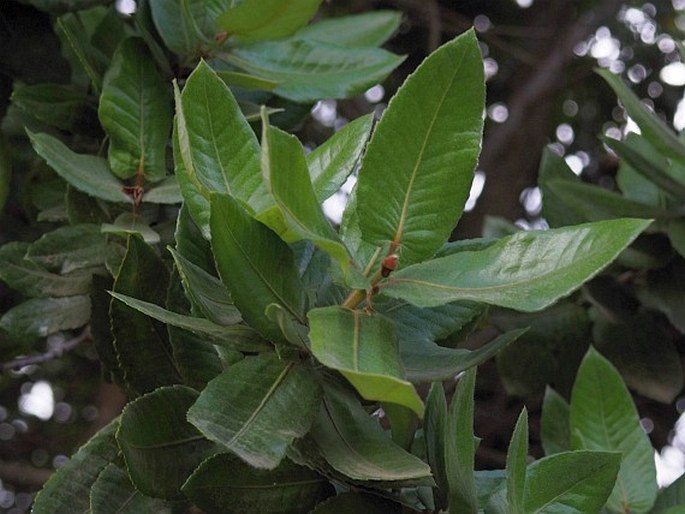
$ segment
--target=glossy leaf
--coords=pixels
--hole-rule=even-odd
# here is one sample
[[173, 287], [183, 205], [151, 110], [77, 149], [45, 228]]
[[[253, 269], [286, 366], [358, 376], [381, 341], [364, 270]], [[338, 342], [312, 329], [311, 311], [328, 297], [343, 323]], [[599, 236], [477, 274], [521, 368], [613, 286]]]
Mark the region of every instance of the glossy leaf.
[[399, 252], [401, 266], [412, 264], [432, 256], [446, 240], [460, 216], [469, 193], [481, 141], [483, 122], [484, 84], [482, 60], [474, 32], [470, 31], [443, 46], [428, 57], [405, 82], [390, 102], [375, 130], [363, 158], [358, 183], [358, 206], [360, 227], [365, 241], [380, 246], [389, 244]]
[[329, 465], [339, 472], [352, 479], [366, 481], [398, 481], [424, 478], [430, 476], [430, 469], [423, 461], [394, 444], [385, 434], [376, 421], [370, 417], [354, 397], [336, 388], [326, 385], [324, 399], [310, 433], [312, 442]]
[[344, 47], [365, 47], [380, 46], [392, 36], [398, 28], [401, 21], [401, 12], [386, 10], [378, 10], [372, 12], [343, 16], [321, 20], [307, 26], [297, 32], [296, 37], [309, 39]]
[[147, 302], [122, 294], [111, 292], [112, 296], [135, 310], [163, 323], [190, 331], [196, 334], [210, 337], [214, 344], [225, 346], [241, 351], [253, 352], [270, 350], [272, 346], [261, 338], [253, 329], [244, 325], [236, 325], [228, 326], [218, 325], [204, 318], [192, 317], [167, 310], [153, 303]]
[[294, 362], [280, 361], [273, 353], [249, 357], [233, 365], [209, 383], [188, 413], [188, 418], [205, 436], [229, 449], [251, 466], [262, 469], [275, 469], [283, 459], [288, 445], [295, 439], [307, 434], [320, 402], [321, 394], [320, 387], [311, 370], [306, 366]]
[[547, 307], [560, 298], [569, 294], [607, 265], [651, 223], [644, 220], [625, 219], [599, 222], [572, 227], [542, 231], [526, 231], [515, 234], [481, 251], [462, 252], [399, 270], [383, 283], [381, 292], [387, 295], [404, 299], [420, 307], [430, 307], [458, 300], [473, 300], [523, 311], [534, 311]]
[[544, 451], [547, 456], [570, 450], [571, 445], [570, 424], [570, 408], [568, 402], [552, 388], [547, 387], [545, 391], [542, 410], [540, 434]]
[[115, 419], [97, 433], [74, 454], [66, 464], [50, 477], [36, 497], [31, 511], [37, 514], [71, 514], [75, 512], [88, 512], [90, 508], [88, 492], [96, 481], [99, 474], [112, 462], [117, 458], [119, 450], [115, 440], [115, 433], [119, 424], [119, 420]]
[[526, 479], [525, 500], [525, 512], [532, 514], [584, 514], [600, 511], [612, 489], [620, 463], [620, 456], [614, 453], [593, 451], [578, 451], [555, 454], [537, 461], [529, 466]]
[[81, 295], [58, 298], [49, 297], [33, 298], [28, 300], [13, 307], [3, 314], [0, 320], [0, 329], [5, 330], [21, 340], [33, 340], [44, 337], [62, 330], [76, 329], [88, 323], [90, 316], [90, 300], [88, 296]]
[[523, 514], [528, 512], [524, 509], [524, 502], [526, 482], [526, 474], [528, 451], [528, 416], [526, 408], [524, 407], [518, 419], [507, 451], [506, 468], [507, 476], [506, 474], [507, 501], [509, 510], [511, 514]]
[[437, 508], [443, 508], [447, 506], [448, 482], [446, 472], [446, 451], [445, 446], [447, 434], [447, 406], [444, 388], [440, 382], [433, 382], [426, 399], [426, 409], [423, 428], [426, 445], [427, 460], [431, 468], [437, 487], [433, 490]]
[[306, 24], [315, 14], [322, 0], [245, 0], [222, 14], [217, 20], [218, 26], [230, 36], [235, 36], [241, 41], [253, 41], [269, 39], [277, 39], [289, 36]]
[[142, 200], [144, 202], [162, 204], [178, 204], [182, 202], [183, 198], [177, 181], [175, 176], [170, 176], [151, 186], [143, 195]]
[[465, 372], [460, 380], [449, 407], [445, 443], [445, 463], [448, 486], [448, 494], [449, 510], [450, 514], [467, 513], [477, 513], [479, 503], [475, 484], [474, 469], [475, 450], [474, 431], [474, 394], [476, 379], [476, 367]]
[[122, 451], [130, 478], [137, 490], [149, 496], [168, 499], [178, 499], [182, 497], [180, 488], [197, 466], [208, 457], [221, 451], [220, 447], [204, 438], [202, 434], [186, 420], [186, 413], [198, 397], [198, 393], [191, 389], [183, 386], [172, 386], [158, 389], [141, 397], [127, 405], [122, 413], [120, 427], [117, 433], [117, 441]]
[[171, 514], [173, 507], [162, 500], [143, 495], [135, 489], [129, 478], [127, 471], [114, 464], [109, 464], [98, 476], [90, 492], [90, 513], [95, 514], [136, 514], [142, 512], [154, 512], [160, 514]]
[[[119, 301], [112, 301], [110, 309], [111, 325], [119, 362], [124, 372], [124, 379], [131, 388], [139, 393], [149, 392], [161, 386], [179, 383], [181, 379], [172, 356], [171, 349], [165, 327], [159, 322]], [[151, 247], [135, 236], [129, 236], [126, 252], [113, 286], [114, 292], [159, 305], [164, 303], [169, 277], [166, 267]]]
[[279, 84], [273, 91], [278, 95], [296, 102], [313, 102], [321, 98], [343, 98], [359, 94], [381, 81], [402, 62], [403, 58], [377, 48], [344, 48], [306, 40], [288, 39], [280, 41], [272, 41], [256, 43], [243, 47], [233, 49], [231, 53], [223, 56], [230, 63], [252, 74], [275, 81]]
[[90, 268], [104, 265], [107, 250], [106, 239], [101, 233], [99, 225], [91, 224], [82, 224], [62, 227], [46, 233], [29, 247], [26, 256], [29, 260], [65, 274], [84, 268]]
[[588, 352], [579, 370], [572, 395], [570, 411], [571, 441], [573, 449], [581, 449], [620, 452], [622, 456], [621, 465], [615, 485], [607, 504], [610, 509], [620, 511], [629, 510], [636, 513], [648, 512], [655, 500], [657, 488], [654, 459], [654, 451], [648, 438], [639, 423], [639, 417], [631, 396], [615, 368], [592, 347]]
[[322, 202], [336, 192], [344, 183], [353, 171], [360, 160], [367, 142], [370, 136], [373, 123], [373, 116], [370, 114], [359, 117], [339, 130], [321, 145], [308, 154], [306, 158], [312, 186], [317, 200]]
[[77, 189], [92, 196], [113, 202], [132, 203], [132, 198], [124, 192], [124, 184], [115, 177], [110, 170], [106, 160], [92, 155], [78, 154], [72, 151], [57, 139], [47, 134], [38, 134], [27, 131], [34, 149], [61, 177]]
[[208, 459], [199, 466], [183, 487], [183, 492], [198, 506], [208, 513], [240, 514], [250, 512], [289, 514], [308, 512], [318, 503], [335, 492], [326, 479], [310, 469], [302, 467], [285, 460], [276, 468], [268, 471], [254, 468], [231, 454], [220, 454]]
[[394, 403], [408, 407], [422, 418], [424, 409], [423, 404], [412, 384], [404, 379], [404, 373], [399, 357], [395, 327], [391, 321], [380, 315], [369, 315], [361, 311], [337, 306], [312, 309], [308, 314], [310, 329], [311, 351], [318, 360], [326, 366], [341, 372], [365, 399]]
[[135, 38], [130, 38], [123, 41], [115, 53], [104, 79], [99, 108], [99, 118], [110, 139], [108, 158], [112, 171], [121, 178], [128, 178], [135, 175], [142, 176], [148, 181], [154, 182], [162, 179], [166, 175], [165, 162], [166, 143], [170, 132], [172, 119], [168, 90], [157, 70], [153, 59], [143, 41]]
[[232, 294], [233, 300], [246, 322], [267, 338], [273, 340], [283, 340], [280, 328], [265, 316], [265, 309], [272, 303], [280, 304], [299, 321], [304, 323], [304, 292], [295, 268], [291, 250], [287, 246], [276, 234], [250, 216], [232, 197], [225, 195], [216, 195], [212, 197], [211, 224], [212, 245], [220, 276]]

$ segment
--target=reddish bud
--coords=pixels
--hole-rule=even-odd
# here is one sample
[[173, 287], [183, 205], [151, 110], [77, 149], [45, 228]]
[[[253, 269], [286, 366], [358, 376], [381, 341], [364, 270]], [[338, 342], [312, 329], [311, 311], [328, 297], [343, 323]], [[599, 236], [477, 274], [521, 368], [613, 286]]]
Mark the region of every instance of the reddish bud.
[[391, 272], [397, 269], [399, 258], [397, 254], [393, 254], [386, 256], [383, 260], [381, 264], [381, 276], [385, 277], [389, 276]]

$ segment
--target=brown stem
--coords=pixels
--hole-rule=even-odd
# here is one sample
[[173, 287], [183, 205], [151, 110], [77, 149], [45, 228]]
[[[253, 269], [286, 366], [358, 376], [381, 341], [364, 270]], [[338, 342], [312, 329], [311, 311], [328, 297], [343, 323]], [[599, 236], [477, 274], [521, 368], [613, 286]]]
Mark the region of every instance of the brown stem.
[[17, 359], [0, 364], [0, 370], [5, 371], [19, 369], [29, 365], [39, 364], [53, 360], [60, 357], [65, 353], [74, 349], [83, 342], [91, 339], [90, 327], [88, 325], [78, 336], [65, 342], [46, 352], [41, 354], [17, 358]]

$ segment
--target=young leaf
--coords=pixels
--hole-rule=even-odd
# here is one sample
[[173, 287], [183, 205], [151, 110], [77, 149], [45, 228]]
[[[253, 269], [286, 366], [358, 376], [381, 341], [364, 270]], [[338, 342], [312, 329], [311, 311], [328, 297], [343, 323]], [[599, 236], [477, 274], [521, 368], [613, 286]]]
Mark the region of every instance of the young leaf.
[[168, 514], [172, 512], [171, 505], [160, 499], [143, 495], [135, 489], [126, 470], [114, 464], [109, 464], [98, 476], [90, 491], [90, 513], [95, 514], [136, 514], [142, 512], [154, 512], [160, 514]]
[[[562, 513], [567, 514], [585, 514], [593, 512], [599, 512], [609, 495], [615, 481], [620, 462], [620, 456], [614, 453], [593, 451], [576, 451], [556, 454], [537, 461], [529, 466], [526, 479], [524, 512], [534, 514]], [[621, 509], [617, 509], [622, 512], [628, 512]]]
[[124, 184], [113, 175], [105, 159], [96, 156], [76, 153], [72, 151], [57, 139], [47, 134], [38, 134], [27, 131], [34, 149], [47, 163], [54, 170], [65, 180], [77, 189], [92, 196], [113, 202], [132, 203], [132, 198], [124, 192]]
[[344, 48], [307, 40], [287, 39], [286, 40], [262, 42], [234, 49], [222, 57], [228, 62], [252, 74], [275, 81], [279, 84], [273, 91], [278, 95], [299, 103], [314, 102], [321, 98], [344, 98], [358, 94], [381, 81], [402, 62], [403, 58], [377, 48]]
[[395, 403], [408, 407], [422, 417], [424, 408], [421, 400], [413, 386], [404, 379], [404, 372], [400, 361], [394, 324], [382, 315], [370, 315], [358, 310], [352, 310], [337, 306], [311, 309], [308, 314], [310, 329], [311, 351], [318, 360], [326, 366], [341, 372], [365, 399]]
[[288, 445], [296, 438], [304, 436], [309, 429], [320, 403], [321, 389], [311, 369], [307, 366], [293, 362], [281, 361], [273, 354], [264, 354], [248, 357], [232, 366], [209, 383], [188, 413], [188, 418], [203, 434], [227, 448], [253, 467], [264, 469], [275, 469], [283, 459]]
[[220, 276], [231, 292], [233, 300], [246, 321], [268, 339], [278, 341], [284, 339], [277, 325], [266, 317], [265, 310], [272, 302], [281, 305], [299, 321], [304, 324], [304, 310], [305, 294], [295, 268], [291, 250], [278, 236], [253, 218], [229, 195], [213, 195], [211, 202], [211, 227], [212, 245]]
[[59, 298], [45, 297], [30, 299], [11, 308], [0, 317], [0, 329], [6, 330], [19, 340], [30, 341], [50, 335], [59, 331], [79, 328], [88, 323], [90, 316], [90, 298], [86, 295], [78, 295]]
[[354, 170], [362, 155], [367, 142], [371, 134], [371, 128], [373, 124], [373, 115], [369, 114], [359, 117], [338, 131], [325, 142], [306, 156], [312, 186], [317, 200], [321, 203], [337, 191], [343, 184]]
[[171, 127], [172, 119], [169, 93], [144, 42], [135, 38], [130, 38], [123, 41], [115, 53], [104, 79], [98, 114], [101, 122], [109, 137], [110, 143], [108, 156], [112, 171], [120, 178], [128, 178], [135, 175], [142, 176], [149, 182], [157, 182], [166, 176], [165, 158], [166, 146]]
[[446, 472], [445, 445], [447, 433], [447, 405], [443, 385], [439, 382], [433, 382], [426, 399], [426, 409], [423, 428], [426, 447], [427, 458], [437, 485], [434, 491], [435, 502], [438, 509], [446, 507], [447, 503], [448, 482]]
[[31, 511], [37, 514], [71, 514], [75, 512], [88, 512], [90, 508], [88, 491], [90, 490], [100, 473], [112, 462], [117, 458], [119, 450], [114, 437], [120, 421], [117, 418], [104, 427], [77, 451], [63, 467], [50, 477], [36, 497]]
[[227, 514], [242, 514], [248, 512], [308, 512], [318, 503], [334, 493], [332, 485], [319, 474], [307, 468], [299, 466], [287, 460], [283, 460], [279, 466], [269, 471], [257, 469], [243, 462], [235, 456], [228, 454], [221, 454], [209, 458], [199, 466], [183, 487], [183, 492], [198, 506], [207, 512], [219, 512]]
[[655, 501], [657, 489], [654, 458], [654, 451], [648, 437], [640, 426], [638, 414], [629, 392], [615, 368], [595, 350], [591, 348], [586, 355], [578, 372], [572, 395], [570, 410], [571, 442], [574, 449], [583, 449], [621, 452], [622, 456], [621, 464], [616, 483], [607, 503], [608, 507], [613, 510], [641, 513], [649, 510]]
[[362, 161], [358, 186], [358, 206], [360, 227], [365, 241], [380, 246], [389, 244], [399, 252], [402, 266], [422, 261], [431, 256], [442, 246], [459, 218], [469, 193], [480, 145], [483, 125], [484, 85], [482, 61], [474, 31], [470, 31], [433, 52], [405, 82], [393, 98], [374, 132]]
[[474, 418], [474, 394], [477, 368], [473, 367], [466, 371], [459, 383], [452, 399], [448, 412], [445, 445], [445, 463], [448, 487], [449, 514], [468, 513], [477, 514], [479, 505], [474, 476], [475, 445], [473, 428]]
[[308, 25], [297, 32], [296, 37], [335, 45], [343, 47], [356, 48], [380, 46], [388, 40], [397, 30], [401, 21], [401, 13], [397, 11], [383, 10], [326, 19]]
[[430, 476], [430, 468], [421, 460], [393, 443], [353, 396], [335, 387], [325, 385], [324, 400], [310, 433], [312, 442], [329, 465], [339, 472], [355, 480], [388, 482], [423, 478]]
[[523, 311], [533, 311], [543, 309], [571, 292], [604, 268], [650, 224], [649, 220], [623, 219], [597, 222], [573, 227], [540, 231], [522, 231], [480, 251], [462, 252], [399, 270], [381, 284], [381, 292], [389, 296], [402, 298], [420, 307], [431, 307], [458, 300], [473, 300]]
[[242, 42], [284, 38], [294, 33], [308, 22], [315, 14], [322, 0], [246, 0], [225, 11], [217, 20], [218, 26], [230, 36], [235, 36]]
[[524, 499], [526, 483], [526, 474], [528, 450], [528, 415], [525, 406], [517, 421], [509, 446], [507, 454], [506, 467], [507, 476], [506, 480], [507, 498], [507, 502], [510, 514], [527, 514], [528, 511], [524, 509]]
[[111, 292], [112, 296], [135, 310], [163, 323], [190, 331], [198, 335], [202, 335], [211, 338], [213, 343], [219, 345], [246, 352], [266, 351], [272, 349], [271, 345], [265, 341], [251, 328], [244, 325], [238, 325], [226, 326], [218, 325], [206, 319], [189, 316], [167, 310], [153, 303], [147, 302], [122, 294]]
[[122, 452], [130, 478], [137, 490], [149, 496], [167, 499], [182, 499], [180, 488], [197, 466], [208, 457], [222, 451], [222, 448], [206, 439], [197, 429], [186, 420], [186, 413], [199, 395], [194, 390], [183, 386], [172, 386], [158, 389], [137, 399], [127, 405], [122, 413], [120, 427], [117, 433], [117, 441]]
[[568, 402], [552, 388], [547, 387], [545, 391], [542, 410], [540, 434], [545, 455], [548, 456], [570, 450], [571, 445], [570, 426], [570, 408]]

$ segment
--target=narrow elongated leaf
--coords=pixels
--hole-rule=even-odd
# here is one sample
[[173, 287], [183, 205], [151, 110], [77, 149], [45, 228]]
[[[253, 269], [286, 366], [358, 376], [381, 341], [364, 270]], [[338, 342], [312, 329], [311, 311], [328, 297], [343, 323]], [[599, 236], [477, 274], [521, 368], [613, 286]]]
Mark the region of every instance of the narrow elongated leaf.
[[88, 512], [90, 507], [89, 502], [89, 491], [104, 468], [116, 459], [119, 451], [115, 438], [115, 433], [119, 424], [119, 419], [117, 418], [104, 427], [77, 451], [66, 464], [50, 477], [36, 497], [31, 511], [37, 514], [71, 514], [75, 512]]
[[317, 201], [322, 202], [338, 190], [354, 170], [362, 155], [367, 142], [371, 134], [371, 128], [373, 124], [373, 114], [368, 114], [357, 119], [346, 125], [332, 136], [328, 140], [308, 154], [306, 158], [312, 185]]
[[19, 304], [7, 311], [0, 319], [0, 328], [6, 330], [20, 340], [34, 340], [64, 330], [76, 329], [85, 325], [90, 317], [90, 298], [86, 295], [57, 298], [49, 297], [33, 298]]
[[525, 512], [532, 514], [584, 514], [600, 511], [610, 493], [617, 475], [621, 456], [615, 453], [592, 451], [577, 451], [556, 454], [537, 461], [529, 466], [526, 480], [525, 501]]
[[154, 512], [160, 514], [171, 514], [172, 506], [163, 500], [143, 495], [134, 488], [126, 471], [115, 464], [109, 464], [99, 475], [90, 492], [90, 513], [95, 514], [137, 514], [141, 512]]
[[242, 325], [223, 326], [215, 324], [209, 320], [180, 314], [165, 309], [153, 303], [147, 302], [122, 294], [111, 292], [112, 296], [132, 308], [162, 323], [187, 330], [199, 335], [203, 335], [211, 338], [214, 344], [225, 346], [241, 351], [249, 352], [266, 351], [273, 347], [261, 338], [252, 328]]
[[61, 276], [50, 272], [40, 264], [26, 258], [26, 254], [31, 250], [31, 246], [26, 243], [15, 241], [4, 244], [0, 249], [0, 279], [12, 288], [28, 296], [48, 296], [63, 297], [89, 293], [91, 281], [91, 274], [84, 274], [67, 277]]
[[188, 418], [203, 434], [227, 448], [253, 467], [264, 469], [275, 469], [284, 458], [287, 446], [296, 438], [301, 437], [309, 430], [321, 400], [321, 389], [310, 368], [294, 362], [281, 361], [273, 354], [261, 354], [240, 361], [211, 381], [188, 412]]
[[254, 41], [268, 39], [277, 39], [289, 36], [305, 25], [315, 14], [322, 0], [245, 0], [222, 14], [217, 20], [218, 26], [230, 36], [237, 36], [240, 41]]
[[108, 158], [112, 171], [121, 178], [127, 178], [135, 175], [144, 176], [147, 181], [153, 182], [161, 180], [166, 175], [165, 162], [166, 143], [171, 129], [172, 115], [168, 90], [156, 69], [155, 63], [144, 42], [140, 39], [130, 38], [123, 41], [115, 53], [104, 79], [99, 108], [99, 118], [110, 139]]
[[397, 11], [383, 10], [325, 19], [309, 25], [298, 31], [295, 37], [306, 38], [343, 47], [365, 47], [380, 46], [392, 36], [398, 28], [401, 21], [401, 13]]
[[283, 337], [278, 326], [266, 317], [265, 310], [272, 302], [281, 305], [300, 322], [304, 323], [304, 305], [305, 295], [295, 267], [291, 251], [283, 241], [266, 227], [248, 215], [242, 207], [229, 195], [213, 195], [211, 203], [211, 232], [213, 249], [220, 276], [231, 292], [233, 300], [246, 321], [268, 339], [281, 341]]
[[[111, 325], [119, 362], [124, 372], [124, 378], [129, 387], [140, 393], [149, 392], [160, 386], [176, 384], [180, 382], [181, 378], [173, 359], [166, 329], [163, 324], [132, 308], [119, 301], [112, 301], [110, 308]], [[164, 303], [169, 277], [166, 267], [152, 248], [136, 236], [129, 236], [126, 252], [113, 287], [114, 292], [159, 305]]]
[[544, 451], [547, 456], [570, 450], [571, 445], [570, 426], [570, 408], [568, 402], [552, 388], [547, 387], [544, 396], [541, 420], [540, 434]]
[[280, 96], [301, 103], [312, 102], [322, 98], [343, 98], [359, 94], [381, 81], [402, 62], [403, 58], [377, 48], [345, 48], [307, 40], [287, 39], [286, 40], [255, 43], [247, 46], [233, 49], [231, 53], [223, 56], [230, 63], [250, 73], [275, 81], [279, 84], [273, 91]]
[[470, 31], [443, 46], [428, 57], [406, 81], [394, 96], [375, 130], [363, 159], [359, 177], [358, 198], [359, 221], [364, 240], [378, 246], [390, 244], [399, 252], [401, 266], [419, 262], [433, 255], [444, 243], [460, 216], [469, 193], [482, 138], [484, 94], [483, 64], [474, 31]]
[[72, 151], [57, 139], [47, 134], [38, 134], [27, 131], [34, 149], [47, 163], [54, 170], [65, 180], [77, 189], [92, 196], [113, 202], [132, 203], [132, 198], [124, 192], [124, 184], [113, 175], [105, 159], [91, 155], [79, 154]]
[[526, 482], [526, 473], [528, 450], [528, 416], [525, 406], [518, 419], [508, 448], [506, 464], [506, 474], [507, 501], [510, 514], [523, 514], [528, 512], [524, 509], [524, 501]]
[[180, 254], [185, 259], [209, 274], [216, 277], [217, 274], [214, 259], [209, 241], [203, 237], [201, 229], [193, 220], [189, 212], [187, 204], [183, 203], [177, 218], [175, 235], [176, 245], [176, 253]]
[[619, 76], [615, 75], [608, 70], [597, 70], [598, 74], [607, 82], [619, 97], [629, 115], [639, 126], [643, 134], [650, 142], [655, 147], [668, 156], [682, 163], [685, 163], [685, 146], [660, 118], [652, 113], [628, 87]]
[[208, 457], [223, 450], [219, 446], [209, 441], [192, 425], [186, 419], [186, 413], [199, 395], [194, 390], [183, 386], [172, 386], [158, 389], [139, 398], [126, 406], [122, 414], [120, 427], [117, 433], [117, 441], [122, 451], [131, 480], [139, 491], [149, 496], [168, 499], [178, 499], [182, 497], [180, 488], [197, 466]]
[[629, 392], [615, 368], [592, 347], [588, 352], [579, 370], [572, 395], [570, 411], [571, 441], [573, 449], [583, 449], [620, 452], [622, 456], [621, 465], [616, 482], [607, 503], [610, 509], [620, 511], [629, 510], [636, 513], [647, 512], [652, 506], [656, 497], [657, 488], [653, 450], [648, 437], [640, 426], [638, 414]]
[[325, 386], [324, 400], [310, 433], [312, 441], [328, 464], [341, 473], [355, 480], [370, 481], [382, 481], [386, 482], [419, 479], [430, 476], [430, 468], [422, 461], [393, 443], [385, 434], [376, 421], [372, 419], [353, 396], [331, 386]]
[[404, 373], [399, 357], [395, 328], [392, 322], [381, 315], [369, 315], [361, 311], [337, 306], [312, 309], [308, 315], [310, 327], [311, 350], [317, 359], [323, 364], [342, 373], [366, 399], [400, 404], [409, 408], [422, 418], [424, 408], [421, 400], [413, 386], [404, 379]]
[[447, 505], [448, 480], [447, 479], [445, 446], [447, 434], [447, 406], [444, 388], [440, 382], [433, 382], [426, 399], [426, 409], [423, 429], [426, 446], [427, 459], [436, 482], [437, 487], [433, 489], [435, 502], [438, 509], [444, 509]]
[[107, 250], [106, 239], [100, 231], [100, 226], [93, 224], [82, 224], [62, 227], [45, 234], [30, 246], [26, 254], [28, 259], [65, 274], [84, 268], [90, 268], [104, 265]]
[[474, 514], [478, 512], [478, 498], [475, 483], [474, 469], [475, 451], [475, 445], [473, 425], [474, 421], [474, 394], [476, 379], [476, 367], [465, 372], [458, 385], [451, 402], [448, 413], [445, 446], [445, 462], [448, 485], [449, 510], [450, 514], [470, 513]]
[[283, 460], [279, 466], [269, 471], [256, 469], [230, 454], [221, 454], [210, 458], [201, 464], [183, 487], [183, 492], [205, 512], [212, 513], [239, 514], [254, 512], [289, 514], [308, 512], [318, 503], [334, 493], [332, 485], [319, 474], [307, 468], [299, 466], [287, 460]]
[[99, 94], [102, 88], [102, 76], [106, 68], [107, 58], [101, 51], [93, 46], [88, 39], [88, 34], [80, 18], [75, 14], [67, 13], [57, 19], [56, 24], [57, 32], [60, 38], [73, 53], [78, 63], [83, 71], [90, 81], [95, 92]]
[[481, 251], [462, 252], [399, 270], [381, 285], [383, 294], [404, 299], [418, 306], [434, 306], [458, 300], [473, 300], [523, 311], [535, 311], [546, 307], [570, 293], [605, 267], [649, 225], [649, 220], [621, 219], [586, 224], [573, 227], [541, 231], [519, 232]]

